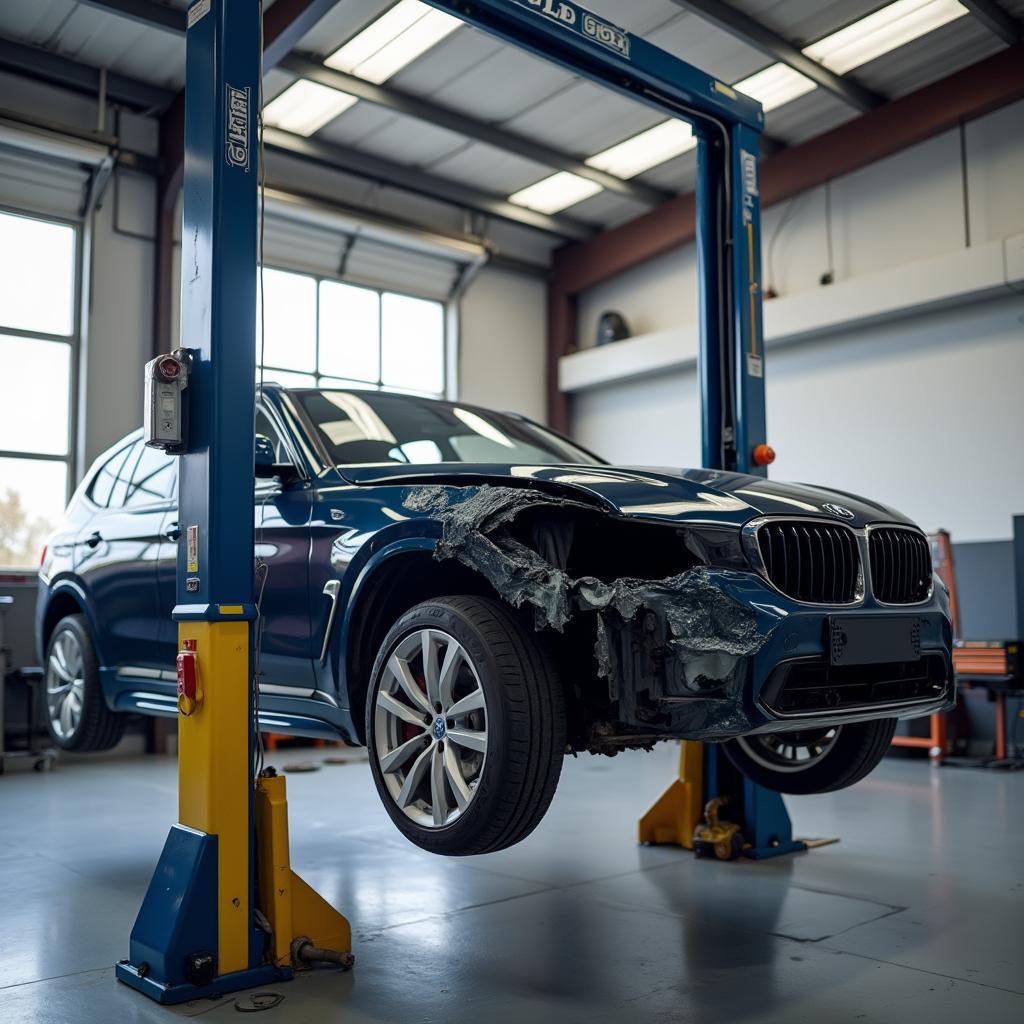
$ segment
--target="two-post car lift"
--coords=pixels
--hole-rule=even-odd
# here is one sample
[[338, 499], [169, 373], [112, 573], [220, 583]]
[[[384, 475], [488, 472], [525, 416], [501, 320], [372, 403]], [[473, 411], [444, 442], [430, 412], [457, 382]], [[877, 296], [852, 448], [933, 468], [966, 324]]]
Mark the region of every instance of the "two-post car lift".
[[[254, 0], [194, 0], [187, 15], [184, 214], [181, 272], [181, 342], [189, 357], [189, 440], [180, 460], [179, 509], [184, 531], [179, 544], [175, 618], [187, 667], [179, 724], [179, 822], [172, 826], [131, 936], [130, 957], [117, 965], [117, 977], [160, 1002], [173, 1003], [284, 979], [312, 958], [351, 962], [349, 923], [289, 869], [284, 779], [255, 772], [254, 587], [254, 408], [261, 49], [260, 4]], [[761, 106], [734, 89], [568, 0], [426, 0], [486, 32], [691, 125], [698, 141], [697, 222], [703, 458], [706, 467], [763, 473], [766, 456], [760, 273], [759, 137], [764, 124]], [[722, 765], [713, 745], [684, 744], [681, 767], [688, 769], [641, 822], [642, 841], [689, 844], [706, 795], [719, 795]], [[741, 780], [736, 804], [754, 856], [794, 849], [782, 800]]]

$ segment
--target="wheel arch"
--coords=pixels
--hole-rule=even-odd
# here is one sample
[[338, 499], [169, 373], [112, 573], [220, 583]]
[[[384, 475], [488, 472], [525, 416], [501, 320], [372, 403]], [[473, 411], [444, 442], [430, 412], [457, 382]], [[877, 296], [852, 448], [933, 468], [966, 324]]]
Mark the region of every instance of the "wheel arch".
[[354, 727], [361, 742], [365, 742], [364, 713], [370, 673], [379, 647], [387, 633], [401, 615], [413, 606], [431, 598], [456, 594], [473, 594], [492, 597], [500, 597], [482, 576], [455, 560], [438, 561], [433, 555], [437, 539], [425, 537], [403, 539], [375, 553], [358, 574], [347, 603], [339, 639], [339, 664], [342, 687], [346, 693]]
[[47, 647], [54, 630], [59, 621], [69, 615], [81, 614], [85, 618], [100, 664], [105, 665], [104, 655], [95, 621], [90, 609], [85, 590], [77, 581], [71, 578], [62, 578], [51, 584], [48, 597], [39, 627], [39, 634], [37, 640], [38, 654], [41, 665], [45, 660]]

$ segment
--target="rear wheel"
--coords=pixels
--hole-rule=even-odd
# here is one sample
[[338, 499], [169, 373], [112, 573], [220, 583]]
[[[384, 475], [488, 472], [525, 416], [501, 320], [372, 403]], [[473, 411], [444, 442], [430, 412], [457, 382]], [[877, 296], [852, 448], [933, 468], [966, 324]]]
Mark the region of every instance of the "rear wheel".
[[494, 600], [470, 596], [433, 599], [416, 606], [400, 618], [383, 642], [373, 670], [366, 715], [367, 744], [374, 781], [391, 819], [410, 841], [428, 851], [449, 855], [482, 854], [510, 846], [526, 837], [542, 819], [557, 787], [565, 746], [565, 716], [562, 689], [539, 638], [528, 631], [508, 608]]
[[106, 750], [115, 746], [122, 738], [125, 721], [124, 716], [111, 711], [104, 700], [99, 677], [98, 662], [92, 640], [82, 615], [72, 615], [59, 620], [52, 634], [47, 649], [45, 680], [48, 729], [53, 740], [62, 749], [82, 752]]
[[861, 780], [875, 768], [888, 749], [895, 731], [896, 719], [883, 719], [875, 721], [827, 727], [810, 727], [799, 731], [757, 734], [731, 740], [723, 745], [727, 757], [741, 773], [755, 783], [778, 792], [799, 795], [829, 792], [848, 787]]

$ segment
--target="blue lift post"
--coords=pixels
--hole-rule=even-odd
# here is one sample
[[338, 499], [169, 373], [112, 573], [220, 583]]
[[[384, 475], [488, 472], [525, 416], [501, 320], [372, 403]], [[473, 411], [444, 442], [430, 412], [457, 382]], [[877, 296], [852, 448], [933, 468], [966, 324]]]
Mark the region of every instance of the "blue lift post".
[[[161, 1002], [174, 1003], [289, 978], [304, 945], [331, 950], [344, 963], [352, 937], [347, 922], [289, 869], [284, 779], [253, 779], [253, 501], [257, 187], [258, 159], [256, 107], [260, 93], [260, 4], [253, 0], [194, 0], [187, 13], [186, 150], [182, 260], [182, 344], [193, 360], [189, 384], [190, 440], [181, 465], [179, 507], [184, 532], [179, 546], [176, 618], [184, 648], [196, 653], [200, 696], [179, 717], [179, 823], [172, 828], [132, 933], [129, 958], [117, 965], [117, 978]], [[692, 125], [698, 141], [698, 245], [701, 324], [700, 370], [704, 459], [707, 467], [764, 473], [753, 453], [765, 440], [760, 277], [760, 214], [757, 166], [763, 115], [760, 105], [721, 82], [567, 0], [426, 0], [431, 4], [542, 58]], [[754, 842], [753, 855], [770, 855], [794, 848], [781, 798], [744, 783], [743, 827]], [[690, 794], [688, 809], [714, 789], [722, 766], [713, 745], [683, 744], [683, 760], [692, 770], [674, 784]], [[647, 840], [689, 842], [662, 825]]]
[[261, 4], [256, 0], [196, 0], [187, 15], [184, 203], [181, 268], [181, 344], [188, 358], [188, 437], [179, 472], [179, 543], [175, 618], [182, 648], [196, 667], [195, 684], [184, 691], [179, 677], [179, 820], [171, 829], [131, 935], [129, 958], [116, 965], [117, 978], [161, 1003], [176, 1003], [282, 980], [312, 959], [351, 962], [349, 923], [291, 871], [288, 854], [287, 817], [283, 777], [255, 777], [256, 724], [252, 667], [254, 623], [258, 614], [254, 593], [254, 397], [259, 153], [257, 125], [261, 69]]

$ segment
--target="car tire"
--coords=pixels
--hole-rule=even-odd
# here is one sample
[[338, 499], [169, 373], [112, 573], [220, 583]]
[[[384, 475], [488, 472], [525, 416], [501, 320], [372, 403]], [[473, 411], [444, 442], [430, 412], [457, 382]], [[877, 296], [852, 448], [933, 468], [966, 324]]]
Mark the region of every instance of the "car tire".
[[808, 729], [803, 731], [753, 735], [728, 741], [722, 746], [730, 761], [746, 778], [766, 788], [785, 794], [802, 795], [825, 793], [849, 787], [867, 776], [878, 764], [889, 748], [896, 726], [896, 719], [884, 719], [874, 721]]
[[79, 752], [92, 752], [106, 750], [116, 746], [124, 732], [125, 716], [109, 709], [103, 697], [95, 648], [83, 615], [77, 614], [64, 617], [56, 624], [47, 646], [44, 674], [44, 698], [46, 702], [46, 721], [53, 742], [63, 750]]
[[508, 607], [491, 598], [455, 596], [428, 600], [405, 612], [385, 637], [373, 668], [366, 710], [366, 732], [370, 763], [377, 790], [393, 822], [412, 843], [429, 852], [452, 856], [476, 855], [504, 849], [522, 840], [538, 825], [554, 796], [564, 755], [566, 730], [563, 689], [541, 638], [527, 629]]

